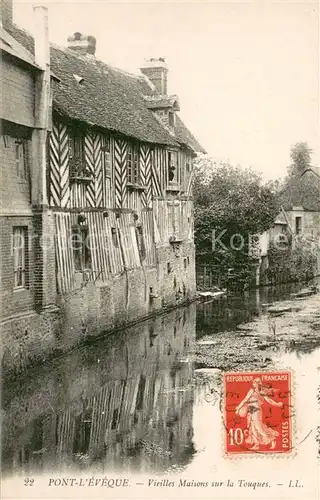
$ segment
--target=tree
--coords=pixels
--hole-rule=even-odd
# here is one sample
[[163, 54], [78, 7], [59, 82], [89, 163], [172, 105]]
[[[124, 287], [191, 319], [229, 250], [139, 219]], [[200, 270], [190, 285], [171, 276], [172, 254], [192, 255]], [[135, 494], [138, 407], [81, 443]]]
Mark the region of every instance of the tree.
[[288, 173], [283, 183], [279, 192], [279, 201], [282, 207], [286, 210], [290, 210], [295, 206], [302, 206], [305, 210], [320, 211], [320, 184], [319, 180], [311, 171], [311, 159], [312, 151], [305, 142], [297, 142], [291, 149], [290, 155], [292, 160], [292, 164], [288, 166]]
[[299, 142], [295, 144], [291, 147], [290, 157], [293, 163], [289, 167], [288, 171], [289, 175], [301, 175], [305, 170], [311, 166], [311, 156], [313, 152], [306, 142]]
[[217, 163], [212, 158], [200, 158], [196, 164], [194, 186], [195, 218], [195, 239], [197, 263], [217, 268], [223, 274], [227, 274], [228, 269], [233, 268], [236, 272], [238, 285], [241, 287], [249, 281], [251, 275], [253, 258], [250, 254], [249, 249], [251, 243], [250, 236], [261, 233], [272, 226], [278, 211], [274, 195], [269, 187], [262, 183], [261, 177], [250, 169], [235, 167], [226, 162]]

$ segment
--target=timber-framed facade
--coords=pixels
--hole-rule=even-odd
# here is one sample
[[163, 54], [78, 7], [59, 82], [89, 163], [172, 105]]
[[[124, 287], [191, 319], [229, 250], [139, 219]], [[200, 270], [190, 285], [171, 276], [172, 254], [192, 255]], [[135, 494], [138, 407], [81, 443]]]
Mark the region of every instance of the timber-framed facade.
[[[195, 262], [193, 236], [192, 176], [194, 159], [203, 149], [178, 117], [179, 101], [177, 95], [167, 95], [167, 66], [163, 58], [146, 61], [138, 77], [117, 69], [95, 59], [95, 38], [76, 33], [68, 39], [68, 48], [50, 46], [51, 95], [52, 101], [46, 111], [48, 115], [45, 139], [46, 157], [37, 177], [42, 177], [39, 196], [31, 198], [30, 205], [39, 239], [30, 248], [32, 255], [38, 255], [41, 271], [38, 275], [39, 285], [36, 290], [30, 283], [34, 296], [32, 325], [24, 320], [24, 364], [64, 351], [82, 341], [192, 300], [195, 295]], [[11, 36], [32, 54], [36, 43], [28, 34], [11, 24], [7, 29]], [[5, 343], [5, 368], [16, 363], [15, 358], [17, 347], [11, 340]], [[4, 318], [4, 336], [12, 338], [14, 328], [21, 329], [15, 316], [12, 321]], [[34, 353], [27, 349], [37, 339], [41, 342], [44, 327], [46, 342]], [[45, 326], [39, 329], [38, 323], [49, 310], [54, 320], [46, 317]]]

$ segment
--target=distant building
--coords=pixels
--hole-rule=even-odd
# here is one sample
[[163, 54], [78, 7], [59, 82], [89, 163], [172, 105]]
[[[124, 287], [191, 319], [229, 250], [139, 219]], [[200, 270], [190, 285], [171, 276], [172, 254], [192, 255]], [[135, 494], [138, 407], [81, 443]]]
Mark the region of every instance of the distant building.
[[281, 204], [281, 210], [276, 219], [273, 227], [260, 236], [260, 250], [261, 264], [260, 275], [262, 276], [268, 267], [268, 251], [271, 243], [276, 243], [278, 247], [285, 246], [290, 239], [293, 249], [298, 245], [303, 245], [310, 248], [314, 253], [317, 259], [317, 273], [320, 274], [320, 169], [315, 167], [306, 170], [302, 175], [293, 177], [288, 180], [285, 190], [281, 194], [280, 198]]
[[[42, 98], [42, 114], [47, 113], [48, 123], [39, 125], [42, 135], [37, 144], [41, 155], [45, 146], [46, 157], [40, 168], [30, 165], [30, 184], [24, 189], [37, 194], [24, 205], [34, 219], [33, 225], [42, 237], [42, 242], [32, 253], [40, 262], [35, 266], [25, 247], [23, 256], [19, 255], [26, 278], [18, 285], [21, 289], [18, 294], [13, 276], [16, 271], [10, 253], [10, 242], [5, 243], [4, 253], [8, 255], [5, 267], [12, 278], [3, 283], [4, 295], [18, 297], [16, 305], [10, 301], [10, 317], [4, 316], [5, 365], [15, 364], [18, 345], [11, 337], [24, 334], [22, 352], [28, 352], [26, 361], [62, 351], [88, 337], [129, 323], [167, 307], [172, 307], [193, 298], [195, 294], [195, 264], [193, 234], [193, 206], [191, 190], [194, 158], [203, 149], [183, 123], [178, 114], [180, 108], [178, 96], [167, 94], [167, 64], [162, 58], [147, 60], [141, 69], [141, 76], [136, 76], [110, 66], [95, 58], [96, 39], [75, 32], [68, 40], [68, 48], [50, 46], [52, 110], [49, 101]], [[7, 35], [32, 55], [40, 42], [15, 26], [10, 19], [6, 24]], [[30, 109], [29, 130], [34, 126], [31, 103], [37, 92], [32, 86], [21, 85]], [[27, 196], [16, 189], [14, 197], [7, 190], [7, 210], [13, 210]], [[28, 225], [23, 222], [22, 237], [27, 241], [33, 233]], [[19, 98], [12, 109], [14, 121], [22, 108]], [[8, 84], [3, 98], [10, 100], [14, 91]], [[37, 287], [32, 291], [32, 275], [37, 278]], [[6, 162], [3, 166], [5, 173], [13, 169]], [[28, 346], [40, 345], [30, 354]], [[45, 326], [40, 326], [44, 313], [46, 317]], [[43, 67], [48, 71], [49, 65], [43, 60]], [[50, 78], [45, 89], [50, 88]]]
[[295, 235], [306, 239], [310, 241], [318, 241], [320, 237], [320, 180], [319, 169], [315, 167], [306, 170], [301, 176], [296, 176], [289, 181], [287, 186], [281, 197], [282, 207], [285, 213], [289, 230]]

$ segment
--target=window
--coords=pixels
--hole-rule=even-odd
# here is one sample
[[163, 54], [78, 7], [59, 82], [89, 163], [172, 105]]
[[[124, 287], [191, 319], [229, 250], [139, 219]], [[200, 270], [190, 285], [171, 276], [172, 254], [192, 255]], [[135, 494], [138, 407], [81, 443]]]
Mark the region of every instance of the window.
[[27, 179], [27, 145], [26, 141], [21, 140], [17, 140], [15, 143], [15, 154], [16, 170], [17, 176], [21, 179]]
[[78, 128], [77, 127], [69, 130], [69, 157], [70, 159], [79, 160], [84, 160], [85, 157], [84, 152], [84, 132]]
[[174, 127], [175, 125], [175, 116], [174, 112], [170, 112], [170, 110], [168, 116], [169, 125], [170, 127]]
[[87, 269], [91, 269], [91, 254], [90, 241], [87, 227], [75, 226], [72, 229], [72, 244], [73, 254], [74, 258], [75, 270], [80, 271]]
[[284, 247], [286, 247], [288, 244], [288, 239], [286, 234], [280, 233], [278, 236], [278, 240], [279, 246]]
[[179, 182], [179, 171], [178, 152], [169, 151], [168, 154], [168, 176], [169, 182]]
[[297, 216], [295, 219], [295, 230], [296, 234], [300, 234], [302, 231], [302, 218], [301, 216]]
[[175, 174], [175, 167], [173, 163], [173, 159], [172, 156], [173, 156], [171, 152], [168, 152], [168, 174], [169, 182], [171, 182], [174, 180]]
[[13, 230], [13, 243], [14, 277], [14, 287], [18, 288], [27, 287], [27, 275], [28, 253], [28, 248], [27, 227], [14, 227]]
[[127, 178], [129, 183], [135, 184], [139, 184], [140, 182], [140, 155], [139, 146], [136, 144], [129, 144], [128, 148], [127, 159]]
[[89, 179], [92, 177], [92, 173], [89, 167], [86, 162], [84, 145], [85, 143], [85, 134], [84, 130], [79, 127], [74, 127], [69, 129], [69, 155], [70, 175], [71, 179]]

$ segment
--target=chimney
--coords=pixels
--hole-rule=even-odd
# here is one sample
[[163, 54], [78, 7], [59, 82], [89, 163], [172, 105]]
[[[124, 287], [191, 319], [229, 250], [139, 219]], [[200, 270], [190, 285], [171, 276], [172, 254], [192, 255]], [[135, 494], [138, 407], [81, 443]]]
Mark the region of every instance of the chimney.
[[42, 70], [36, 74], [35, 99], [35, 126], [32, 137], [33, 145], [33, 159], [34, 159], [32, 176], [32, 202], [34, 206], [47, 205], [46, 176], [46, 151], [47, 133], [50, 126], [51, 118], [51, 100], [52, 96], [51, 91], [50, 54], [48, 18], [48, 9], [40, 4], [33, 7], [34, 13], [35, 62]]
[[159, 94], [163, 95], [167, 95], [167, 78], [168, 68], [164, 58], [160, 58], [156, 59], [152, 58], [148, 59], [140, 69], [143, 74], [150, 80], [155, 87]]
[[4, 28], [9, 27], [12, 25], [13, 21], [13, 0], [0, 0], [1, 2], [1, 14], [0, 23]]
[[78, 32], [77, 32], [67, 38], [68, 48], [76, 52], [81, 55], [89, 55], [94, 56], [96, 49], [96, 38], [92, 36], [88, 35], [84, 35]]
[[35, 44], [34, 48], [35, 56], [35, 62], [39, 65], [42, 70], [48, 70], [48, 66], [50, 65], [50, 49], [49, 38], [48, 15], [48, 8], [40, 4], [38, 4], [33, 6], [34, 14], [34, 36]]

